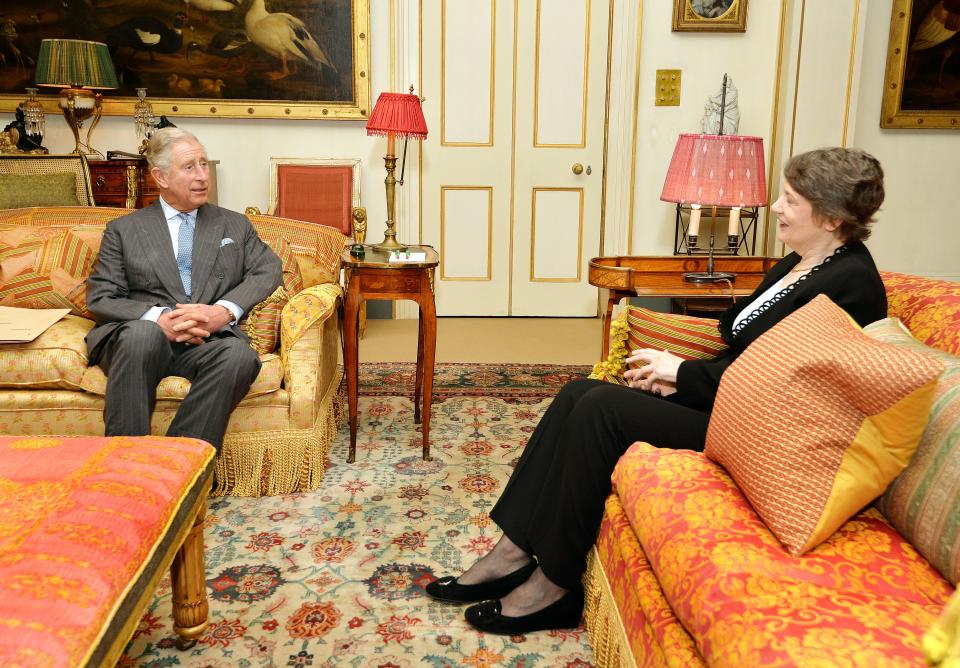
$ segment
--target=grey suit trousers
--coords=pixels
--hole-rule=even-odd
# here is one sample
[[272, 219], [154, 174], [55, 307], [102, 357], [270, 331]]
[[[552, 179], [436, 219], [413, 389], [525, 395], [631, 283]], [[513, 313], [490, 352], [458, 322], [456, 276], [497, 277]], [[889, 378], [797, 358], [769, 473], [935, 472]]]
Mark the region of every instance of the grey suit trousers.
[[151, 416], [156, 402], [157, 386], [163, 377], [173, 375], [186, 377], [192, 384], [167, 431], [167, 436], [187, 436], [206, 440], [220, 450], [230, 414], [245, 395], [259, 372], [261, 364], [255, 352], [245, 340], [230, 333], [215, 334], [203, 343], [196, 345], [169, 342], [158, 324], [148, 320], [127, 321], [105, 342], [99, 364], [107, 376], [107, 385], [104, 410], [106, 436], [129, 435], [147, 435], [151, 433]]

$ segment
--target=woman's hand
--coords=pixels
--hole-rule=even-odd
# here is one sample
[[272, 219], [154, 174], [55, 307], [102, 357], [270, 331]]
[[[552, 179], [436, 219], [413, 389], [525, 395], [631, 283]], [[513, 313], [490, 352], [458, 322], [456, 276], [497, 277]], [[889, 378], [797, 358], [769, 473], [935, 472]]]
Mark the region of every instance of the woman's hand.
[[678, 368], [684, 360], [669, 352], [652, 349], [641, 349], [633, 351], [626, 361], [627, 365], [641, 365], [637, 368], [629, 369], [624, 373], [624, 377], [628, 382], [629, 386], [664, 396], [675, 393]]

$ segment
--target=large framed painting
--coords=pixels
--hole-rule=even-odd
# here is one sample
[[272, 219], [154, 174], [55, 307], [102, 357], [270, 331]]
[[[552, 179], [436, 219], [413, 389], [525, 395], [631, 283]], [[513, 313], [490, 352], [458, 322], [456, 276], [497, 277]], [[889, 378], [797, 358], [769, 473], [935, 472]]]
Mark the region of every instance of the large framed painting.
[[[104, 93], [104, 114], [131, 115], [138, 87], [144, 87], [156, 113], [174, 116], [363, 119], [369, 114], [370, 96], [369, 0], [3, 0], [0, 15], [0, 111], [13, 111], [26, 96], [24, 89], [32, 84], [39, 45], [44, 38], [67, 38], [99, 41], [108, 44], [121, 88]], [[55, 90], [42, 90], [45, 109], [57, 112]]]
[[692, 31], [697, 32], [745, 32], [746, 26], [747, 0], [674, 0], [674, 5], [672, 30], [676, 32]]
[[894, 0], [888, 47], [882, 109], [881, 128], [960, 128], [960, 54], [954, 54], [960, 46], [960, 3], [955, 0]]

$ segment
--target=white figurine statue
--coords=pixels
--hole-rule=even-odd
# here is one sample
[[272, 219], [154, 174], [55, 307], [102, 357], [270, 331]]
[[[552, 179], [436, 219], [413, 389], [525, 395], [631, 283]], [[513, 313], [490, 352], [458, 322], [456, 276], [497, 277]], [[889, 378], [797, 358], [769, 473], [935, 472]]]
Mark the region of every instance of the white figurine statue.
[[[729, 75], [724, 75], [724, 84], [718, 92], [708, 97], [704, 107], [705, 112], [701, 122], [703, 134], [719, 134], [730, 135], [737, 134], [740, 117], [738, 105], [738, 91]], [[721, 109], [723, 109], [723, 131], [720, 133]]]

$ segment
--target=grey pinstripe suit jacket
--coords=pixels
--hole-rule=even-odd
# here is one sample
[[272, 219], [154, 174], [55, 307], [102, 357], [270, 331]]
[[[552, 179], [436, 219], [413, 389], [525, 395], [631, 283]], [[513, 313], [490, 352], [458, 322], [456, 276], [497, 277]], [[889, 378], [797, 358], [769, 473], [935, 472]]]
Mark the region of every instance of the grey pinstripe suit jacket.
[[[159, 202], [107, 223], [94, 269], [88, 279], [87, 305], [98, 323], [86, 336], [89, 364], [96, 364], [99, 360], [103, 344], [122, 322], [139, 319], [151, 306], [173, 306], [187, 300], [179, 273], [167, 223]], [[235, 303], [246, 312], [271, 294], [282, 280], [280, 258], [260, 239], [246, 216], [207, 203], [198, 209], [193, 248], [192, 282], [194, 303], [212, 304], [221, 299]], [[229, 326], [236, 336], [245, 337], [238, 327]]]

